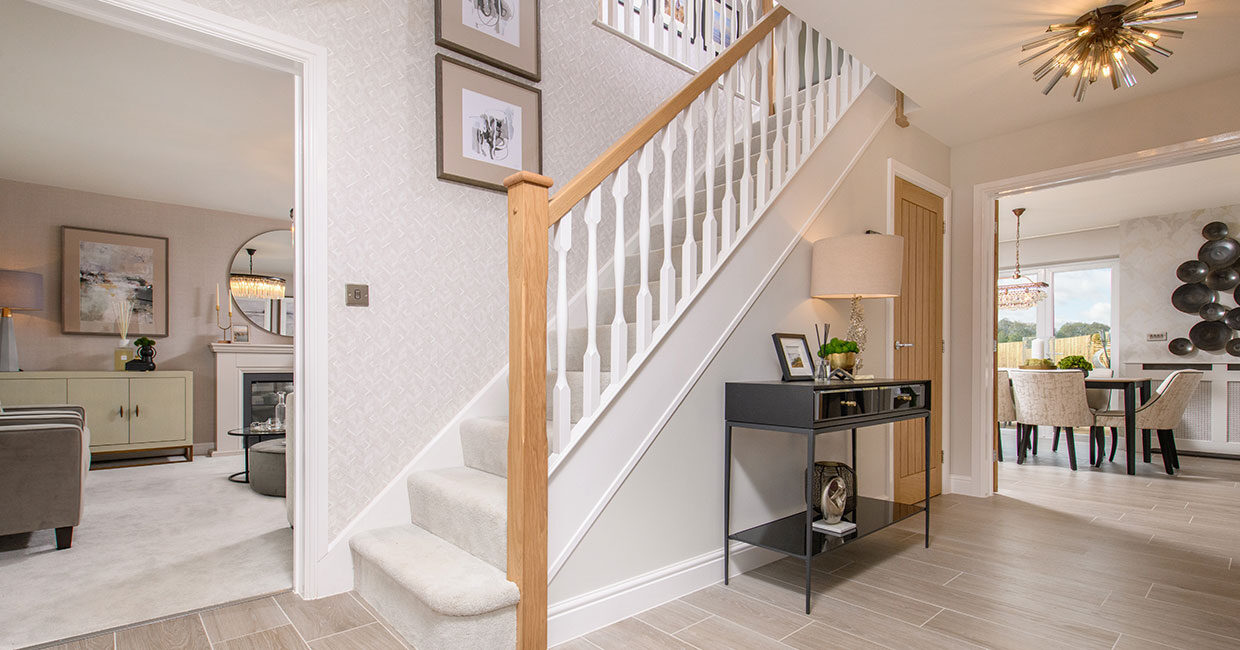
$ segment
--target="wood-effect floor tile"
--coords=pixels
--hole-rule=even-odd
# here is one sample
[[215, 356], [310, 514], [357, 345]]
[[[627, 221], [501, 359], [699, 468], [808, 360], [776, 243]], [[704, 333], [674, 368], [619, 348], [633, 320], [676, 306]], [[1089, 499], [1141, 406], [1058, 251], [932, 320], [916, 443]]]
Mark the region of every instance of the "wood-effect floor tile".
[[393, 636], [378, 622], [335, 634], [312, 641], [309, 645], [312, 650], [404, 650], [405, 644]]
[[675, 634], [676, 637], [698, 648], [706, 648], [724, 650], [786, 650], [788, 646], [741, 625], [716, 616], [712, 616]]
[[307, 645], [292, 625], [285, 625], [227, 641], [213, 646], [214, 650], [306, 650]]
[[784, 644], [800, 650], [881, 650], [885, 647], [866, 640], [826, 626], [815, 622], [783, 639]]
[[280, 607], [273, 598], [269, 597], [240, 603], [222, 608], [201, 612], [202, 621], [209, 640], [213, 643], [217, 643], [274, 628], [290, 624], [289, 620]]
[[361, 604], [348, 593], [344, 593], [316, 600], [303, 600], [291, 592], [277, 595], [275, 599], [301, 636], [308, 641], [376, 622], [376, 618], [369, 613]]
[[551, 650], [599, 650], [598, 646], [590, 642], [583, 637], [579, 637], [553, 647]]
[[681, 599], [689, 604], [741, 625], [773, 639], [780, 639], [796, 631], [810, 622], [806, 616], [786, 610], [750, 597], [722, 585], [714, 585], [685, 596]]
[[602, 650], [693, 650], [691, 646], [649, 625], [633, 618], [629, 618], [595, 631], [585, 636], [586, 640]]
[[118, 631], [116, 635], [116, 650], [210, 650], [211, 645], [198, 614], [192, 614], [167, 620]]
[[668, 634], [673, 634], [705, 619], [712, 615], [708, 612], [693, 606], [681, 600], [674, 600], [636, 615], [635, 618]]
[[115, 647], [115, 638], [113, 633], [104, 634], [46, 648], [45, 650], [113, 650]]

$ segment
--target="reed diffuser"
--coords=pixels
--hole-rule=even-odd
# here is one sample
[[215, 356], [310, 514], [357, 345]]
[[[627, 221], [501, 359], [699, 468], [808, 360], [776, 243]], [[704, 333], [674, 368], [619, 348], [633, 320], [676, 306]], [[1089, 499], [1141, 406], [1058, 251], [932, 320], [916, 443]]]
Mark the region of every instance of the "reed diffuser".
[[133, 309], [133, 300], [113, 297], [111, 305], [120, 339], [114, 351], [114, 370], [124, 370], [126, 363], [134, 358], [134, 353], [131, 347], [128, 335]]

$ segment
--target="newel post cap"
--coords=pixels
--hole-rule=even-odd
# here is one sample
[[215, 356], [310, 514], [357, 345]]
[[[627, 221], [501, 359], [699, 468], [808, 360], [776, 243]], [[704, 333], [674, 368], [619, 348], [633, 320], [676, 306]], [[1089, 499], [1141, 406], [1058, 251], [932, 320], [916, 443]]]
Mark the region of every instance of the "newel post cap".
[[503, 180], [503, 185], [510, 189], [516, 185], [524, 183], [529, 183], [543, 187], [550, 188], [553, 184], [553, 180], [548, 177], [528, 171], [519, 171], [507, 177]]

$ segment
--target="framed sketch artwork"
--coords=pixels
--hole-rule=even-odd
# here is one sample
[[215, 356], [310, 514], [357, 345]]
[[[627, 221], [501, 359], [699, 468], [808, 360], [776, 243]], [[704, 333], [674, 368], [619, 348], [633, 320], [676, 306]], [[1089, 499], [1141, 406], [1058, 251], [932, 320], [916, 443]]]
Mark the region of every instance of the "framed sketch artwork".
[[62, 329], [63, 333], [104, 334], [114, 335], [118, 332], [118, 310], [123, 305], [130, 304], [129, 336], [166, 336], [168, 332], [168, 238], [76, 228], [65, 226], [62, 230]]
[[436, 0], [436, 44], [450, 49], [534, 81], [540, 81], [539, 0]]
[[802, 334], [776, 333], [772, 335], [780, 366], [783, 381], [796, 381], [813, 380], [815, 371], [813, 357], [806, 337]]
[[538, 89], [512, 81], [490, 72], [441, 55], [436, 55], [437, 83], [438, 178], [506, 192], [502, 180], [518, 171], [542, 172], [541, 135], [541, 94]]

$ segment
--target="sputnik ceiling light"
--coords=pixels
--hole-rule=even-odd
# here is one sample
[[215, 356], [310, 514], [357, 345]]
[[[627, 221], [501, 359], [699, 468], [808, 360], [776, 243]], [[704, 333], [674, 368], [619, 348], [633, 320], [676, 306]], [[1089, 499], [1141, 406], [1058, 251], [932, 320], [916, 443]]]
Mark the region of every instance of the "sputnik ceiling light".
[[997, 289], [997, 305], [1000, 310], [1022, 311], [1029, 308], [1046, 299], [1049, 284], [1023, 277], [1020, 272], [1020, 217], [1025, 212], [1025, 208], [1017, 208], [1012, 211], [1016, 218], [1015, 269], [1010, 281], [1000, 284]]
[[1101, 79], [1109, 78], [1113, 89], [1133, 86], [1137, 83], [1129, 58], [1152, 74], [1158, 69], [1149, 56], [1153, 54], [1169, 57], [1173, 52], [1158, 44], [1161, 38], [1182, 38], [1183, 31], [1161, 27], [1163, 23], [1194, 19], [1198, 12], [1160, 13], [1186, 5], [1184, 0], [1173, 0], [1155, 4], [1153, 0], [1138, 0], [1127, 5], [1116, 4], [1099, 7], [1084, 14], [1073, 23], [1049, 25], [1045, 34], [1024, 44], [1021, 51], [1037, 50], [1018, 63], [1023, 66], [1045, 55], [1051, 56], [1032, 73], [1036, 81], [1051, 77], [1042, 94], [1047, 94], [1065, 77], [1076, 77], [1075, 97], [1078, 102], [1082, 101], [1088, 86]]

